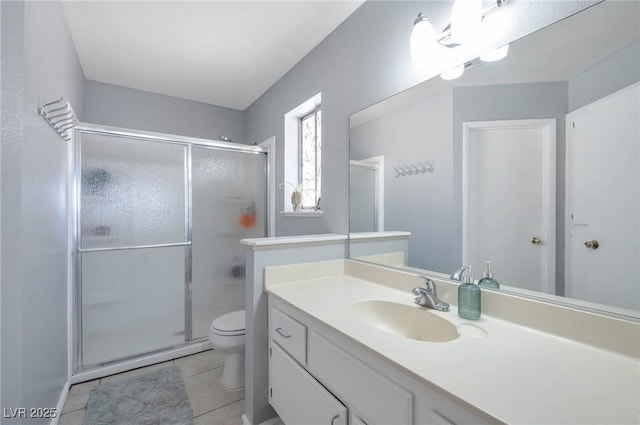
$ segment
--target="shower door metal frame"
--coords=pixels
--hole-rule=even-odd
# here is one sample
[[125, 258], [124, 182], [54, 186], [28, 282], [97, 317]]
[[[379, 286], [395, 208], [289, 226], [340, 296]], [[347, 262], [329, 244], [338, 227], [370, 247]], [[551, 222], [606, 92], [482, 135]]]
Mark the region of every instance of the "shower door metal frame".
[[[84, 123], [80, 123], [74, 128], [72, 168], [73, 172], [70, 206], [75, 224], [71, 228], [73, 244], [72, 250], [73, 290], [72, 298], [76, 306], [72, 310], [73, 356], [72, 360], [73, 374], [122, 362], [155, 353], [167, 351], [204, 340], [207, 338], [192, 339], [192, 224], [193, 215], [192, 194], [192, 146], [215, 150], [230, 151], [249, 154], [266, 155], [265, 162], [264, 185], [265, 195], [264, 234], [268, 236], [268, 223], [271, 218], [269, 210], [269, 192], [268, 187], [271, 172], [268, 157], [271, 153], [269, 148], [255, 145], [249, 145], [153, 132]], [[185, 147], [184, 161], [185, 169], [185, 241], [178, 243], [92, 248], [83, 249], [81, 245], [81, 196], [81, 181], [82, 177], [81, 162], [81, 138], [82, 134], [96, 134], [162, 143], [177, 144]], [[97, 364], [83, 366], [82, 345], [82, 266], [81, 253], [93, 252], [172, 247], [185, 247], [185, 339], [184, 343], [146, 353], [142, 353]]]

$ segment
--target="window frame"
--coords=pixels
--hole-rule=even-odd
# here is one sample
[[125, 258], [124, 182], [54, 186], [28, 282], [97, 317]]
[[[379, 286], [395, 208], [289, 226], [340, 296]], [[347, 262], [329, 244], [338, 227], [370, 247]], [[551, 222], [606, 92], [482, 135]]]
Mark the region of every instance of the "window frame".
[[[322, 142], [320, 137], [320, 149], [318, 149], [318, 130], [322, 125], [322, 105], [318, 104], [314, 109], [303, 115], [298, 118], [298, 185], [302, 185], [304, 180], [303, 175], [303, 162], [304, 154], [303, 131], [303, 122], [310, 117], [315, 116], [314, 121], [315, 125], [314, 132], [314, 152], [316, 168], [315, 173], [315, 179], [313, 191], [315, 195], [315, 201], [313, 206], [308, 206], [302, 205], [301, 210], [306, 211], [321, 211], [321, 206], [317, 207], [321, 198], [321, 184], [319, 191], [318, 186], [318, 179], [321, 178], [321, 173], [318, 169], [318, 157], [322, 158], [321, 151]], [[318, 124], [318, 114], [320, 114], [320, 124]]]

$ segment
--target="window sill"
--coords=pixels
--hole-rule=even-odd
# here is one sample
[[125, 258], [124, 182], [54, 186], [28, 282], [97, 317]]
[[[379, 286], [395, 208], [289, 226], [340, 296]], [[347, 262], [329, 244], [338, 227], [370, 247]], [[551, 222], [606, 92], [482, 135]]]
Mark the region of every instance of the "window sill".
[[319, 211], [281, 211], [281, 215], [285, 217], [302, 217], [307, 218], [320, 217], [322, 216], [322, 212], [321, 210]]

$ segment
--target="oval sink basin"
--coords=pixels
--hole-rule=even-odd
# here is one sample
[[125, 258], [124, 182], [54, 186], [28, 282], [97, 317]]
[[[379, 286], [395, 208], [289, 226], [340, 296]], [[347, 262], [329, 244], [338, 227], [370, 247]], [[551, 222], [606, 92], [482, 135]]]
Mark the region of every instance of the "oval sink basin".
[[350, 308], [358, 319], [369, 325], [385, 332], [420, 341], [435, 342], [445, 342], [453, 340], [460, 336], [455, 325], [445, 319], [430, 312], [425, 308], [409, 306], [397, 303], [377, 300], [367, 300], [354, 303]]

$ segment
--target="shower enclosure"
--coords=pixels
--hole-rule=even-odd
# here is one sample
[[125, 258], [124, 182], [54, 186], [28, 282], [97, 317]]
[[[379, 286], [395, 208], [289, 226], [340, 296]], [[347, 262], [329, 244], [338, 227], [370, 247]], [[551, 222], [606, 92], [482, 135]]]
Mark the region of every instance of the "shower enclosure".
[[261, 147], [84, 125], [76, 131], [75, 174], [76, 245], [75, 266], [75, 341], [74, 368], [77, 372], [146, 354], [178, 347], [206, 338], [211, 321], [221, 314], [244, 308], [244, 253], [238, 241], [243, 238], [267, 236], [267, 151]]

